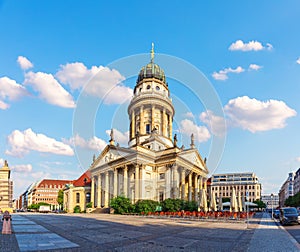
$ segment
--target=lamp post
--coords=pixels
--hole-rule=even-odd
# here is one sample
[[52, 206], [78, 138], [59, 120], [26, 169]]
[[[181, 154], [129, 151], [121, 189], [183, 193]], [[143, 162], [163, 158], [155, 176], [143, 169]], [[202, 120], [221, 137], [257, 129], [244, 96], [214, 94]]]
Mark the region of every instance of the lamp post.
[[273, 196], [274, 196], [272, 192], [271, 197], [271, 215], [272, 213], [271, 217], [273, 220]]

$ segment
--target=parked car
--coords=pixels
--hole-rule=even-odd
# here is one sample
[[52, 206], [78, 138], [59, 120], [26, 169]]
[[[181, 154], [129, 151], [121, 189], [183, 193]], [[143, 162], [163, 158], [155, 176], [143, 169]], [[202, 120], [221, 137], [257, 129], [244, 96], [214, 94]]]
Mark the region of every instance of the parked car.
[[282, 225], [293, 224], [298, 224], [298, 212], [296, 208], [292, 207], [285, 207], [280, 209], [280, 217], [279, 215], [280, 222]]
[[273, 214], [273, 218], [278, 219], [279, 219], [280, 214], [280, 210], [276, 209], [277, 210], [274, 210]]

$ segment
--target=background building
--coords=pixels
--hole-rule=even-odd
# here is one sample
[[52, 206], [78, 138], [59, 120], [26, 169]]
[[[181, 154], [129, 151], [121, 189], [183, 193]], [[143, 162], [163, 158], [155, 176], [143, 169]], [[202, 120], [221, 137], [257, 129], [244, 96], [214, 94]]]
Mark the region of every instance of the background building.
[[294, 195], [298, 193], [299, 191], [300, 193], [300, 167], [296, 172], [294, 177], [293, 186], [293, 191]]
[[209, 189], [216, 194], [216, 197], [221, 198], [230, 198], [232, 194], [232, 190], [234, 187], [236, 192], [240, 191], [242, 197], [248, 196], [248, 201], [252, 202], [256, 200], [261, 200], [261, 185], [258, 180], [258, 177], [254, 173], [248, 172], [246, 173], [238, 173], [218, 174], [212, 175], [210, 184]]
[[277, 194], [272, 194], [274, 195], [268, 194], [270, 195], [263, 195], [261, 196], [261, 200], [266, 204], [266, 208], [269, 209], [273, 209], [271, 208], [275, 209], [279, 207], [279, 195]]
[[294, 173], [292, 172], [288, 174], [288, 178], [287, 179], [283, 184], [279, 192], [279, 203], [280, 207], [283, 207], [286, 199], [289, 197], [294, 195], [293, 187], [294, 185]]
[[6, 160], [5, 161], [3, 166], [0, 170], [0, 208], [2, 211], [7, 210], [9, 210], [11, 213], [13, 206], [13, 183], [10, 179], [10, 175], [11, 171]]
[[90, 171], [88, 171], [83, 174], [76, 180], [69, 184], [66, 184], [64, 190], [64, 205], [63, 209], [68, 212], [72, 213], [74, 210], [74, 206], [79, 206], [81, 211], [85, 211], [86, 209], [87, 204], [91, 202], [91, 181], [90, 177], [91, 177]]

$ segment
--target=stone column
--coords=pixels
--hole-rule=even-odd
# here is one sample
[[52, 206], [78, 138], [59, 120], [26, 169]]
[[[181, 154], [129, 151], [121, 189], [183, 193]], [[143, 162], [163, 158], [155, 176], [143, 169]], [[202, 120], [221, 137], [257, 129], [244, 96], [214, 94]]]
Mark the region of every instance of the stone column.
[[106, 207], [106, 209], [109, 205], [109, 173], [107, 170], [105, 173], [105, 194], [104, 207]]
[[195, 188], [194, 191], [194, 201], [196, 201], [197, 203], [198, 199], [199, 190], [198, 185], [198, 174], [195, 174], [194, 181]]
[[172, 175], [173, 184], [172, 182], [173, 192], [173, 199], [176, 199], [177, 197], [177, 175], [176, 177], [177, 169], [176, 165], [175, 163], [172, 167], [173, 177]]
[[173, 121], [171, 114], [169, 116], [169, 123], [168, 121], [169, 125], [169, 138], [172, 138], [172, 119]]
[[114, 180], [113, 185], [113, 197], [117, 197], [118, 187], [118, 170], [116, 167], [114, 170], [113, 182]]
[[127, 165], [125, 165], [124, 170], [124, 175], [123, 179], [124, 179], [123, 183], [123, 187], [124, 195], [126, 198], [128, 195], [128, 169]]
[[139, 131], [140, 129], [140, 134], [145, 134], [144, 131], [144, 117], [143, 106], [141, 106], [140, 109], [140, 127]]
[[199, 187], [201, 191], [203, 188], [203, 178], [200, 174], [199, 181]]
[[190, 172], [188, 178], [188, 200], [191, 201], [192, 201], [192, 172]]
[[139, 167], [138, 163], [135, 167], [135, 202], [137, 202], [139, 198]]
[[101, 206], [101, 193], [102, 189], [101, 182], [101, 172], [98, 176], [98, 181], [97, 185], [98, 183], [97, 194], [97, 208], [100, 208]]
[[167, 134], [167, 130], [166, 115], [166, 109], [164, 108], [162, 112], [162, 135], [166, 137], [168, 137]]
[[150, 130], [152, 131], [155, 125], [154, 122], [155, 124], [155, 107], [156, 106], [152, 105], [151, 112], [151, 129]]
[[135, 136], [135, 123], [136, 125], [135, 118], [135, 113], [133, 109], [131, 116], [131, 138], [132, 140]]
[[181, 192], [181, 199], [184, 200], [185, 198], [185, 171], [182, 167], [181, 174], [181, 189], [182, 187]]
[[207, 179], [205, 177], [203, 183], [204, 181], [204, 188], [207, 192]]
[[92, 208], [96, 207], [95, 206], [95, 180], [94, 176], [92, 176], [91, 185], [91, 194]]

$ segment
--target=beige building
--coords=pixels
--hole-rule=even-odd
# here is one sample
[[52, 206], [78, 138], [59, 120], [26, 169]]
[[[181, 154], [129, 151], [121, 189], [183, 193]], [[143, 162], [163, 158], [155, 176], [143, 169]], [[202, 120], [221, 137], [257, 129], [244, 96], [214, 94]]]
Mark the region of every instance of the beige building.
[[68, 212], [70, 213], [74, 212], [74, 207], [79, 206], [81, 211], [85, 211], [87, 207], [86, 208], [87, 204], [91, 202], [91, 181], [90, 176], [91, 176], [89, 171], [88, 171], [83, 174], [76, 180], [69, 184], [66, 184], [64, 190], [64, 205], [63, 209]]
[[7, 210], [12, 211], [13, 203], [13, 183], [10, 179], [10, 175], [11, 171], [6, 160], [5, 160], [4, 164], [2, 168], [0, 168], [0, 208], [2, 211]]
[[114, 134], [112, 129], [110, 142], [90, 167], [91, 177], [91, 199], [93, 206], [99, 208], [104, 207], [108, 207], [110, 199], [119, 195], [123, 195], [131, 199], [132, 203], [141, 199], [149, 199], [159, 201], [169, 198], [180, 198], [186, 200], [198, 200], [199, 190], [205, 186], [208, 170], [205, 163], [194, 144], [194, 138], [191, 131], [191, 140], [189, 148], [178, 147], [176, 133], [173, 137], [173, 121], [175, 110], [170, 97], [170, 93], [164, 72], [158, 65], [154, 63], [154, 54], [152, 50], [151, 58], [151, 62], [145, 66], [140, 70], [134, 91], [133, 97], [128, 107], [128, 115], [130, 120], [129, 131], [129, 147], [121, 147], [115, 144]]
[[242, 197], [246, 197], [248, 194], [248, 201], [252, 202], [256, 200], [261, 200], [261, 185], [258, 180], [258, 178], [255, 174], [250, 172], [249, 173], [238, 173], [218, 174], [212, 175], [210, 185], [208, 189], [215, 193], [217, 198], [230, 198], [232, 194], [232, 189], [234, 188], [236, 192], [240, 192]]

